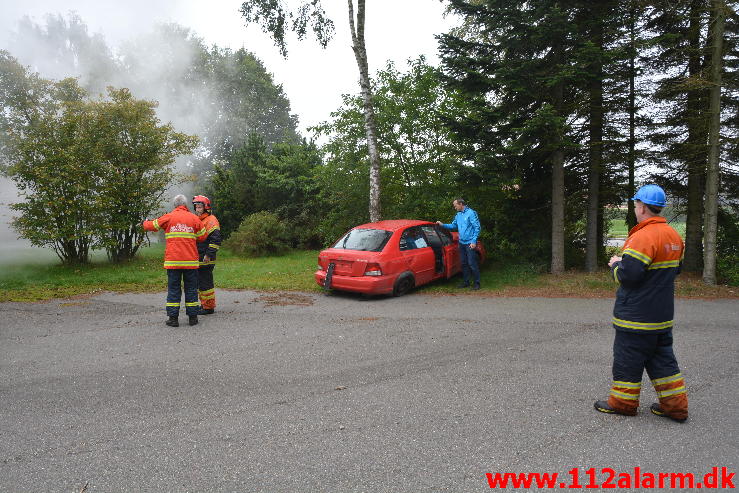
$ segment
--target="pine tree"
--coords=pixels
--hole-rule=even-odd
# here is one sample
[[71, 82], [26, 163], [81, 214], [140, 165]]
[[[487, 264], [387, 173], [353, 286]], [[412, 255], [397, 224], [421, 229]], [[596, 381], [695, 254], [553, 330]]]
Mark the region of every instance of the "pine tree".
[[[448, 123], [462, 150], [462, 158], [473, 169], [459, 176], [473, 175], [477, 180], [475, 193], [486, 194], [477, 201], [496, 201], [506, 222], [496, 229], [506, 231], [506, 241], [515, 244], [519, 255], [542, 257], [548, 244], [551, 272], [561, 272], [565, 265], [565, 205], [566, 161], [573, 144], [567, 118], [572, 116], [576, 91], [572, 82], [572, 3], [548, 0], [514, 2], [503, 0], [480, 2], [452, 0], [450, 8], [464, 18], [465, 31], [446, 34], [439, 38], [445, 81], [452, 89], [460, 91], [470, 100], [470, 113]], [[549, 209], [548, 217], [541, 212]]]

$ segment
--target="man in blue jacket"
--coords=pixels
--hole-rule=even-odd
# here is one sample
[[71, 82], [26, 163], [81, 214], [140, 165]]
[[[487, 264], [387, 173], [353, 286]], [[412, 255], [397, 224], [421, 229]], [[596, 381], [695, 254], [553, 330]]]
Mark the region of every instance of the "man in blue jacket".
[[463, 282], [457, 287], [465, 288], [470, 286], [470, 276], [473, 281], [472, 290], [480, 290], [480, 275], [476, 250], [477, 242], [481, 227], [477, 213], [472, 209], [468, 207], [463, 199], [458, 198], [453, 201], [453, 207], [456, 209], [457, 213], [452, 223], [448, 224], [437, 221], [437, 224], [447, 229], [459, 232], [459, 249], [463, 278]]

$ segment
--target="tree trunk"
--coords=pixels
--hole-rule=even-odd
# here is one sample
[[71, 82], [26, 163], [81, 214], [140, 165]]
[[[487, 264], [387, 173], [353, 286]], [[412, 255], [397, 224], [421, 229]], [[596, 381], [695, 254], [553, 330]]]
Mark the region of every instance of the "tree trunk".
[[369, 206], [369, 215], [371, 223], [381, 220], [380, 188], [380, 163], [377, 139], [377, 129], [372, 101], [372, 95], [370, 83], [367, 57], [364, 36], [365, 10], [365, 0], [357, 0], [357, 8], [356, 27], [354, 15], [353, 0], [348, 0], [350, 27], [353, 42], [352, 46], [360, 73], [360, 84], [364, 105], [364, 117], [370, 163]]
[[[687, 99], [687, 113], [688, 141], [687, 152], [688, 180], [687, 184], [688, 190], [686, 224], [686, 247], [682, 270], [692, 272], [698, 272], [702, 269], [703, 259], [703, 234], [702, 230], [703, 216], [704, 181], [706, 162], [706, 131], [704, 113], [704, 89], [688, 90]], [[688, 77], [693, 78], [699, 78], [702, 70], [700, 33], [702, 21], [702, 6], [703, 0], [692, 0], [690, 10], [690, 22], [688, 32], [689, 55], [688, 66]]]
[[[551, 262], [551, 273], [563, 273], [565, 264], [564, 245], [564, 172], [563, 130], [560, 123], [555, 132], [554, 150], [552, 154], [552, 203]], [[553, 86], [552, 102], [557, 115], [561, 117], [564, 97], [564, 84], [561, 80]], [[555, 48], [556, 54], [555, 58], [557, 64], [562, 63], [563, 53], [563, 47], [559, 43]]]
[[[599, 221], [599, 209], [600, 201], [599, 197], [603, 151], [603, 66], [598, 54], [596, 59], [590, 66], [590, 74], [592, 78], [589, 84], [589, 158], [590, 166], [588, 180], [588, 199], [586, 233], [586, 252], [585, 267], [587, 272], [594, 272], [597, 268], [599, 252], [603, 244], [600, 234]], [[594, 44], [601, 50], [603, 49], [603, 29], [601, 16], [603, 11], [596, 1], [591, 11], [594, 18], [594, 26], [591, 38]]]
[[705, 218], [704, 235], [705, 253], [704, 262], [703, 279], [706, 284], [716, 284], [716, 247], [719, 179], [720, 161], [720, 119], [721, 106], [720, 102], [721, 92], [721, 73], [723, 65], [723, 40], [726, 10], [723, 0], [712, 0], [712, 54], [711, 54], [709, 143], [708, 166], [706, 180]]
[[[628, 170], [628, 187], [627, 191], [629, 199], [635, 195], [635, 170], [636, 164], [635, 141], [635, 116], [636, 110], [635, 101], [636, 97], [635, 90], [635, 82], [636, 74], [635, 61], [637, 54], [635, 43], [635, 29], [636, 15], [634, 3], [632, 2], [629, 17], [630, 40], [631, 50], [629, 64], [629, 133]], [[626, 222], [629, 232], [637, 223], [635, 212], [635, 206], [633, 200], [627, 200], [627, 209]]]

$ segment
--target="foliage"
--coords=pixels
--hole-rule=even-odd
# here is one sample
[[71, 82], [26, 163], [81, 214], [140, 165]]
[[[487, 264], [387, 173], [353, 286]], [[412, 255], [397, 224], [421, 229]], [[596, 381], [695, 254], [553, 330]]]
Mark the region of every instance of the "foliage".
[[[175, 24], [158, 25], [152, 32], [129, 41], [122, 48], [121, 69], [125, 83], [135, 93], [160, 101], [162, 114], [189, 131], [196, 133], [201, 137], [201, 145], [196, 152], [195, 172], [207, 179], [215, 162], [229, 158], [234, 149], [243, 144], [245, 136], [252, 133], [259, 135], [268, 146], [283, 142], [298, 143], [297, 116], [290, 114], [290, 104], [281, 86], [275, 82], [271, 74], [256, 56], [243, 48], [235, 51], [217, 46], [206, 47], [203, 41], [188, 29]], [[158, 46], [157, 50], [152, 50], [150, 46]]]
[[237, 230], [232, 233], [224, 245], [235, 254], [250, 257], [256, 257], [282, 253], [289, 247], [289, 237], [286, 224], [275, 214], [264, 211], [251, 214], [245, 218]]
[[90, 122], [95, 133], [95, 161], [100, 163], [101, 174], [97, 189], [97, 204], [102, 222], [98, 222], [95, 246], [105, 248], [110, 259], [115, 262], [131, 260], [144, 239], [145, 234], [140, 227], [141, 220], [151, 215], [160, 206], [166, 188], [173, 183], [175, 172], [171, 165], [179, 154], [190, 154], [199, 141], [196, 137], [174, 131], [172, 124], [160, 125], [155, 113], [156, 103], [135, 99], [127, 89], [109, 89], [109, 100], [91, 102], [88, 106]]
[[207, 158], [211, 161], [228, 157], [233, 150], [243, 144], [245, 135], [258, 134], [268, 147], [282, 143], [298, 144], [299, 140], [297, 130], [298, 120], [296, 115], [291, 114], [290, 103], [281, 86], [274, 81], [272, 75], [258, 58], [251, 53], [242, 48], [234, 52], [230, 50], [213, 47], [204, 55], [207, 64], [201, 70], [206, 72], [206, 84], [211, 87], [213, 96], [206, 113], [208, 117], [202, 130]]
[[718, 216], [717, 259], [717, 273], [720, 279], [730, 285], [735, 286], [739, 286], [739, 212], [720, 209]]
[[10, 208], [22, 214], [13, 223], [22, 237], [29, 239], [34, 246], [50, 246], [64, 263], [85, 263], [94, 240], [94, 225], [97, 214], [95, 191], [97, 170], [87, 169], [85, 165], [92, 161], [94, 144], [84, 106], [84, 92], [72, 78], [55, 83], [27, 75], [24, 69], [4, 51], [0, 55], [0, 80], [6, 89], [3, 93], [4, 121], [3, 153], [8, 175], [14, 180], [25, 201]]
[[0, 78], [8, 90], [0, 94], [5, 109], [3, 155], [9, 164], [8, 171], [25, 200], [11, 208], [22, 215], [13, 222], [21, 236], [30, 240], [34, 246], [50, 246], [64, 263], [86, 263], [91, 248], [105, 248], [113, 261], [131, 259], [143, 240], [143, 231], [138, 227], [141, 220], [158, 208], [163, 192], [171, 182], [174, 174], [170, 166], [178, 154], [191, 152], [197, 142], [196, 138], [175, 132], [170, 125], [160, 125], [154, 113], [155, 103], [135, 100], [127, 90], [109, 89], [109, 100], [89, 100], [74, 78], [53, 82], [28, 73], [8, 53], [0, 53]]
[[297, 34], [299, 40], [303, 40], [306, 36], [309, 27], [313, 32], [320, 45], [325, 48], [334, 34], [334, 25], [332, 20], [327, 18], [319, 0], [306, 0], [293, 12], [289, 11], [282, 0], [251, 0], [242, 3], [240, 11], [246, 22], [260, 24], [264, 33], [270, 34], [283, 57], [287, 57], [286, 35], [285, 26], [289, 19], [292, 24], [288, 27]]
[[[400, 72], [391, 62], [373, 78], [374, 107], [377, 124], [380, 158], [383, 163], [381, 174], [383, 186], [381, 198], [385, 218], [407, 218], [446, 219], [453, 212], [450, 205], [452, 200], [463, 193], [456, 186], [459, 174], [465, 172], [455, 153], [449, 130], [443, 124], [446, 119], [461, 112], [465, 104], [457, 94], [446, 89], [439, 80], [437, 71], [421, 58], [408, 62], [407, 72]], [[329, 139], [322, 149], [326, 155], [326, 165], [319, 171], [320, 197], [325, 212], [320, 224], [320, 230], [324, 241], [331, 241], [353, 226], [369, 220], [367, 213], [368, 181], [368, 157], [363, 115], [363, 102], [360, 96], [345, 95], [342, 107], [332, 113], [333, 120], [319, 125], [313, 130]], [[474, 197], [469, 197], [472, 207], [477, 207]]]
[[71, 13], [65, 17], [58, 15], [45, 16], [42, 24], [25, 17], [12, 38], [10, 51], [23, 63], [36, 67], [43, 76], [53, 78], [78, 77], [80, 85], [92, 95], [106, 93], [106, 86], [125, 87], [138, 99], [158, 101], [157, 114], [164, 121], [171, 121], [177, 128], [200, 137], [193, 166], [196, 173], [208, 179], [214, 161], [228, 159], [233, 149], [242, 145], [246, 135], [253, 133], [260, 135], [268, 146], [281, 142], [298, 143], [297, 117], [291, 113], [290, 104], [283, 90], [260, 60], [252, 53], [243, 48], [237, 50], [205, 45], [204, 41], [189, 29], [173, 23], [156, 25], [152, 30], [126, 40], [114, 53], [99, 34], [90, 34], [83, 20], [77, 14]]
[[234, 150], [227, 161], [216, 162], [210, 182], [207, 188], [207, 193], [213, 202], [214, 212], [219, 220], [222, 232], [226, 238], [238, 228], [245, 216], [263, 208], [259, 208], [255, 195], [256, 174], [254, 168], [265, 165], [267, 150], [262, 139], [254, 134], [250, 134], [245, 144]]
[[[493, 217], [496, 237], [505, 238], [510, 250], [506, 253], [528, 259], [545, 259], [550, 256], [552, 229], [552, 171], [557, 155], [571, 156], [579, 147], [574, 121], [576, 103], [582, 99], [578, 93], [575, 59], [574, 12], [556, 1], [514, 2], [497, 1], [481, 3], [453, 0], [450, 7], [470, 23], [471, 33], [451, 33], [441, 36], [440, 47], [444, 79], [450, 90], [458, 91], [467, 101], [467, 112], [451, 117], [447, 122], [462, 158], [469, 165], [459, 177], [458, 187], [465, 187], [468, 195], [485, 204], [485, 210], [478, 210], [483, 224]], [[564, 223], [572, 224], [578, 220], [572, 213], [582, 213], [582, 194], [575, 192], [585, 187], [570, 173], [565, 176], [567, 214]]]
[[322, 206], [317, 199], [318, 186], [315, 176], [322, 163], [316, 145], [304, 143], [298, 145], [280, 144], [273, 147], [263, 165], [255, 168], [256, 176], [255, 190], [261, 207], [273, 212], [287, 225], [290, 246], [294, 248], [317, 248], [321, 243], [317, 228]]
[[213, 200], [216, 214], [221, 224], [224, 235], [228, 236], [239, 227], [244, 217], [255, 212], [265, 210], [274, 213], [287, 225], [290, 245], [296, 248], [316, 248], [320, 243], [317, 228], [319, 217], [319, 203], [317, 199], [317, 188], [316, 171], [322, 163], [315, 145], [306, 143], [275, 145], [270, 151], [259, 136], [251, 134], [244, 145], [235, 150], [228, 162], [216, 163], [212, 180], [208, 186], [208, 192]]
[[[707, 74], [710, 29], [705, 0], [681, 0], [670, 2], [635, 2], [488, 1], [450, 0], [449, 10], [461, 16], [463, 25], [440, 37], [441, 69], [449, 88], [459, 92], [468, 102], [469, 113], [450, 119], [449, 126], [464, 160], [469, 164], [469, 174], [500, 182], [486, 189], [463, 176], [459, 182], [497, 213], [496, 237], [518, 255], [530, 259], [548, 257], [552, 231], [547, 217], [556, 196], [552, 194], [552, 156], [557, 150], [565, 153], [565, 244], [569, 245], [568, 265], [581, 258], [577, 250], [584, 247], [585, 214], [591, 197], [598, 192], [598, 239], [605, 231], [604, 209], [630, 197], [626, 174], [636, 166], [642, 180], [661, 183], [680, 204], [690, 192], [693, 215], [702, 207], [705, 192], [701, 187], [706, 162]], [[721, 201], [734, 201], [736, 189], [726, 185], [737, 179], [737, 81], [739, 16], [734, 8], [728, 9], [723, 100]], [[688, 240], [701, 245], [701, 232], [688, 227]], [[564, 85], [560, 106], [554, 105], [553, 90]], [[597, 183], [588, 180], [597, 172]]]
[[[366, 8], [365, 0], [357, 0], [357, 8], [355, 16], [354, 0], [349, 0], [347, 4], [352, 47], [359, 72], [359, 84], [363, 104], [362, 109], [369, 161], [369, 201], [368, 214], [371, 221], [380, 221], [382, 213], [380, 196], [381, 192], [381, 164], [378, 147], [377, 124], [374, 110], [373, 93], [371, 86], [365, 40]], [[285, 58], [287, 57], [285, 24], [288, 17], [293, 21], [291, 27], [301, 41], [305, 37], [309, 23], [320, 44], [325, 48], [334, 33], [334, 24], [325, 14], [320, 0], [304, 0], [295, 11], [290, 11], [282, 0], [251, 0], [242, 4], [241, 13], [247, 23], [259, 23], [263, 31], [271, 36]]]

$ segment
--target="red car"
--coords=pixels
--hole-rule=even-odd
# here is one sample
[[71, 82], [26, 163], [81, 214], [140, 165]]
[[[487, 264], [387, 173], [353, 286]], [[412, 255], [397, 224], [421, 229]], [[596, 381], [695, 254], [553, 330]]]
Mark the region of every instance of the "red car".
[[[458, 234], [428, 221], [410, 220], [387, 220], [358, 226], [349, 231], [331, 247], [320, 252], [318, 260], [318, 269], [315, 274], [316, 282], [325, 289], [333, 289], [374, 295], [383, 294], [403, 295], [413, 288], [441, 278], [447, 279], [460, 272], [460, 261], [458, 249]], [[485, 260], [485, 250], [480, 242], [477, 247], [480, 263]]]

